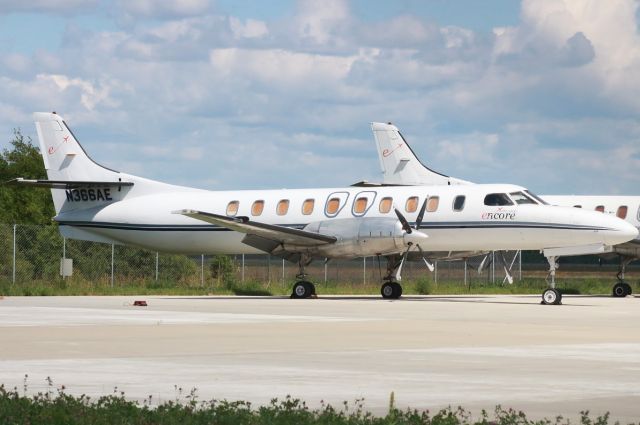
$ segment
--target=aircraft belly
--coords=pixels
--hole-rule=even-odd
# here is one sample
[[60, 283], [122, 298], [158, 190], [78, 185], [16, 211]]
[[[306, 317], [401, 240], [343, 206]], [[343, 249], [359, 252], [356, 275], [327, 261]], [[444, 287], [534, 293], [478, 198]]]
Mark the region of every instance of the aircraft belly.
[[[237, 232], [229, 231], [219, 231], [215, 232], [205, 231], [171, 231], [149, 230], [136, 230], [105, 228], [86, 228], [83, 233], [99, 235], [99, 237], [112, 239], [121, 243], [155, 251], [178, 254], [256, 254], [264, 253], [241, 242], [245, 235]], [[75, 237], [75, 239], [90, 240], [96, 240], [89, 237], [83, 238]]]

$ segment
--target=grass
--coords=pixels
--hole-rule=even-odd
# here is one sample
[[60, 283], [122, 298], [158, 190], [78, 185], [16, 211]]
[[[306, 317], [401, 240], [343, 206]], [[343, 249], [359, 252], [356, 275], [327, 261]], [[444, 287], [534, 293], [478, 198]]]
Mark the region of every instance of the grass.
[[[51, 281], [35, 280], [13, 284], [6, 280], [0, 280], [0, 296], [62, 296], [85, 295], [184, 295], [188, 296], [205, 295], [235, 295], [252, 296], [289, 295], [294, 281], [271, 283], [254, 280], [242, 282], [210, 283], [204, 286], [189, 285], [167, 280], [136, 280], [118, 284], [112, 287], [109, 281], [96, 282], [72, 278], [73, 279]], [[477, 294], [481, 295], [500, 294], [540, 294], [547, 286], [543, 277], [527, 277], [511, 285], [475, 280], [467, 284], [457, 280], [450, 280], [434, 282], [430, 277], [402, 281], [404, 295], [454, 295]], [[565, 294], [610, 295], [613, 283], [610, 278], [591, 277], [581, 278], [568, 277], [558, 280], [557, 287]], [[378, 282], [363, 283], [329, 281], [325, 283], [316, 283], [318, 295], [376, 295], [380, 293], [380, 286]], [[630, 282], [635, 293], [639, 292], [639, 285]]]
[[[154, 405], [151, 395], [142, 402], [128, 400], [123, 393], [115, 389], [113, 393], [93, 400], [87, 395], [74, 396], [66, 393], [64, 387], [55, 388], [48, 378], [49, 390], [28, 397], [26, 384], [21, 395], [17, 388], [9, 390], [0, 384], [0, 424], [96, 424], [153, 424], [288, 425], [330, 425], [400, 425], [404, 424], [441, 425], [535, 425], [570, 424], [569, 420], [559, 416], [552, 419], [533, 420], [527, 418], [524, 412], [496, 407], [492, 417], [484, 410], [478, 418], [473, 418], [471, 413], [460, 407], [454, 409], [450, 407], [433, 413], [428, 410], [405, 409], [396, 409], [393, 392], [390, 396], [388, 413], [384, 416], [375, 416], [364, 409], [364, 400], [357, 400], [351, 405], [345, 401], [338, 409], [326, 403], [315, 409], [309, 408], [305, 402], [288, 396], [284, 400], [272, 399], [268, 405], [255, 407], [249, 402], [219, 400], [199, 401], [195, 388], [186, 396]], [[587, 410], [580, 415], [580, 425], [608, 425], [609, 413], [592, 419]]]

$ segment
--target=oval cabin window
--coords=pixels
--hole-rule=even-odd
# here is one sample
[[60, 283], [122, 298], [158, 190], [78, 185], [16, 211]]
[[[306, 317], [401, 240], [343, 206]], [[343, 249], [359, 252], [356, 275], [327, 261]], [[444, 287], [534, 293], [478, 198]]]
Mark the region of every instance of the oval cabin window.
[[226, 210], [226, 214], [229, 216], [234, 216], [237, 214], [239, 205], [239, 201], [230, 201], [228, 205]]
[[336, 214], [339, 211], [340, 207], [340, 199], [338, 198], [332, 198], [327, 202], [326, 213], [330, 215]]
[[605, 209], [606, 208], [602, 205], [600, 205], [595, 207], [595, 211], [602, 212], [600, 213], [604, 213]]
[[254, 216], [259, 216], [262, 214], [264, 207], [264, 201], [262, 200], [258, 200], [253, 203], [251, 210], [251, 214]]
[[315, 201], [314, 199], [308, 199], [303, 202], [302, 209], [302, 214], [305, 215], [309, 215], [313, 213]]
[[405, 206], [405, 211], [409, 213], [412, 213], [416, 211], [418, 206], [418, 197], [416, 196], [412, 196], [407, 199]]
[[278, 216], [279, 215], [286, 215], [288, 211], [289, 205], [289, 200], [280, 200], [277, 205], [276, 211]]
[[354, 212], [357, 214], [363, 214], [367, 209], [367, 207], [368, 201], [366, 197], [361, 197], [356, 199], [354, 207]]
[[379, 206], [379, 212], [382, 213], [389, 213], [391, 209], [393, 201], [391, 197], [385, 197], [381, 199]]
[[626, 219], [628, 210], [628, 207], [626, 206], [620, 206], [617, 210], [616, 216], [619, 218], [624, 219]]
[[434, 212], [438, 209], [439, 203], [439, 198], [438, 196], [429, 197], [429, 198], [427, 202], [427, 209], [426, 207], [427, 212]]

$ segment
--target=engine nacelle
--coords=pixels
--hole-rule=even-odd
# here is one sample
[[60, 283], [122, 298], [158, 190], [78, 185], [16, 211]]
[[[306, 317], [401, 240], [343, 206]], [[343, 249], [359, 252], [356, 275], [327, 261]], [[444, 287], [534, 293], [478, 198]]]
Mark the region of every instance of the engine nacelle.
[[404, 232], [400, 222], [394, 218], [349, 218], [345, 219], [335, 219], [309, 223], [304, 229], [306, 231], [337, 237], [337, 243], [316, 247], [308, 247], [289, 245], [284, 246], [284, 250], [303, 251], [316, 256], [350, 258], [398, 253], [405, 249]]

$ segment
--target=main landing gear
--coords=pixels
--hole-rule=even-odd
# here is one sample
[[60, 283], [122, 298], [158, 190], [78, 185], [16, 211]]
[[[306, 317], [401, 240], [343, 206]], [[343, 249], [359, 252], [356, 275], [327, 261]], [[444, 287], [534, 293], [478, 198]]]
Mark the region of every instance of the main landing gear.
[[311, 260], [307, 255], [302, 255], [299, 261], [299, 273], [295, 276], [298, 280], [294, 285], [292, 291], [291, 298], [295, 298], [299, 299], [304, 298], [317, 297], [315, 285], [306, 279], [305, 267], [310, 264]]
[[556, 260], [556, 256], [551, 256], [546, 258], [550, 267], [549, 272], [550, 282], [548, 282], [550, 287], [543, 292], [541, 304], [550, 305], [557, 305], [561, 304], [562, 295], [555, 287], [555, 274], [557, 266]]
[[381, 288], [381, 294], [384, 299], [397, 299], [401, 297], [403, 292], [402, 287], [399, 282], [401, 279], [400, 274], [403, 262], [404, 262], [404, 257], [400, 255], [387, 256], [387, 274], [383, 280], [384, 282]]
[[625, 297], [632, 294], [632, 288], [628, 283], [624, 281], [626, 266], [630, 263], [636, 259], [632, 257], [620, 256], [620, 267], [618, 272], [616, 276], [619, 281], [613, 286], [612, 293], [612, 297]]

